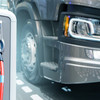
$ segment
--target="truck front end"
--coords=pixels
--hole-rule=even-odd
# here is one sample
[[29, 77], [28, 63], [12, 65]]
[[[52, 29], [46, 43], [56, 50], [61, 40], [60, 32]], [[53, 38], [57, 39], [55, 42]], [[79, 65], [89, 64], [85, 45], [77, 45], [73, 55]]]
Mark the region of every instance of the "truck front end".
[[59, 27], [60, 31], [59, 32], [59, 48], [60, 58], [59, 63], [61, 67], [62, 65], [62, 70], [60, 74], [61, 76], [60, 80], [62, 83], [69, 84], [85, 83], [89, 83], [100, 82], [100, 2], [97, 0], [83, 0], [85, 1], [79, 0], [72, 0], [66, 3], [68, 3], [67, 10], [67, 12], [63, 12], [60, 17], [60, 23]]

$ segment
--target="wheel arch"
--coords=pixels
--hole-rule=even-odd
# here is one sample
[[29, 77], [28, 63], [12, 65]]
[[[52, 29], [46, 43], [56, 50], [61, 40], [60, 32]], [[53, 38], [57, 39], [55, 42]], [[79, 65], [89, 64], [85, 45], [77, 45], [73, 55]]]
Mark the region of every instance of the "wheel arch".
[[[20, 12], [26, 11], [27, 13], [28, 11], [29, 16], [30, 14], [31, 19], [35, 20], [39, 20], [40, 18], [39, 12], [37, 7], [35, 3], [33, 2], [34, 3], [26, 2], [22, 2], [18, 4], [16, 8], [16, 15], [18, 16]], [[34, 13], [35, 13], [35, 14], [34, 15]]]
[[23, 29], [22, 28], [23, 25], [27, 19], [38, 20], [40, 19], [39, 13], [35, 3], [23, 2], [19, 3], [16, 7], [16, 14], [17, 18], [18, 26], [18, 30], [21, 30], [19, 28]]

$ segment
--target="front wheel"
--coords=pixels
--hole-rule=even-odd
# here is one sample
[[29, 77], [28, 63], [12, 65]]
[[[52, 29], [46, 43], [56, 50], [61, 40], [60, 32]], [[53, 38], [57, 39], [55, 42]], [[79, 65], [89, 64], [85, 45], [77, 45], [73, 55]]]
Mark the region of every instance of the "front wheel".
[[17, 59], [20, 59], [20, 63], [22, 64], [20, 64], [22, 68], [24, 75], [29, 82], [30, 80], [30, 82], [35, 84], [40, 82], [41, 78], [39, 74], [39, 53], [38, 46], [36, 40], [36, 36], [38, 35], [37, 32], [35, 20], [33, 23], [31, 20], [27, 20], [27, 21], [22, 29], [22, 32], [20, 36], [19, 37], [19, 43], [20, 41], [18, 48], [19, 46], [19, 52], [20, 50], [19, 54], [19, 58]]

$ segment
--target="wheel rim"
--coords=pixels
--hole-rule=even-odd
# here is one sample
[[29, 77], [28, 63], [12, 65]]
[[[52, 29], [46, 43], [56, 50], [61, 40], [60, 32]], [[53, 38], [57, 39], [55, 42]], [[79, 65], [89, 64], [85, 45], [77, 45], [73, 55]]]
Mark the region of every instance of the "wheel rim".
[[36, 55], [37, 47], [36, 42], [32, 33], [30, 32], [28, 32], [25, 37], [25, 39], [24, 37], [21, 43], [21, 57], [22, 63], [24, 66], [26, 68], [30, 71], [34, 70], [34, 69], [36, 65]]

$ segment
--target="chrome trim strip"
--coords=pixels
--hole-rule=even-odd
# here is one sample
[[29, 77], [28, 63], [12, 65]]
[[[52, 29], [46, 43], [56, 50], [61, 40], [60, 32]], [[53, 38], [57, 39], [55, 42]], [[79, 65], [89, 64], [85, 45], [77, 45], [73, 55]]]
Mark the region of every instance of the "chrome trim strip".
[[89, 64], [93, 64], [100, 65], [100, 61], [89, 60], [87, 59], [75, 58], [69, 57], [65, 57], [64, 60], [75, 62], [80, 63]]
[[100, 68], [98, 67], [93, 67], [84, 65], [74, 64], [70, 63], [66, 63], [66, 67], [67, 65], [70, 66], [83, 68], [88, 68], [95, 69], [99, 69], [100, 71]]

